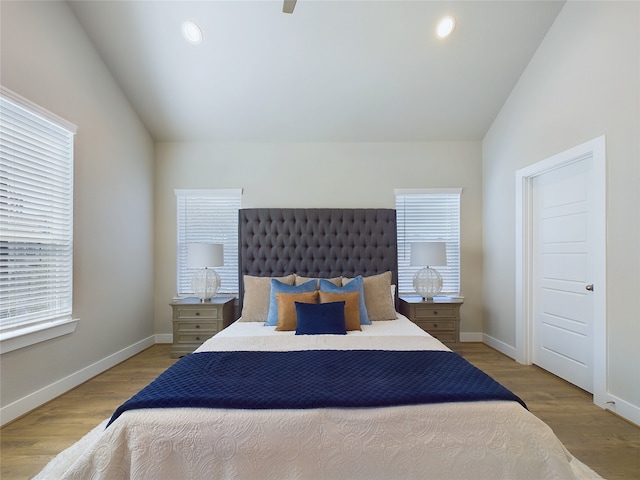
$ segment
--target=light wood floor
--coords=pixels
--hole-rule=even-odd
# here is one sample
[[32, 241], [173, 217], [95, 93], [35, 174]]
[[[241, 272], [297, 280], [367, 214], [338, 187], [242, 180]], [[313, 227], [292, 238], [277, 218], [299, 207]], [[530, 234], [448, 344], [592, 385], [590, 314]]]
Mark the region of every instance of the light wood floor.
[[[472, 363], [485, 371], [524, 400], [531, 411], [551, 427], [570, 452], [606, 479], [640, 479], [640, 429], [616, 416], [593, 405], [591, 395], [534, 366], [523, 366], [483, 344], [465, 343], [455, 349]], [[104, 419], [108, 418], [117, 407], [175, 361], [169, 357], [169, 345], [156, 345], [141, 353], [1, 429], [0, 478], [4, 480], [28, 479], [39, 472], [55, 455], [74, 443]]]
[[519, 364], [508, 357], [481, 343], [462, 343], [455, 350], [476, 366], [486, 372], [525, 401], [530, 411], [552, 428], [554, 432], [572, 454], [606, 479], [640, 479], [640, 428], [605, 410], [594, 405], [592, 395], [534, 365], [528, 366]]

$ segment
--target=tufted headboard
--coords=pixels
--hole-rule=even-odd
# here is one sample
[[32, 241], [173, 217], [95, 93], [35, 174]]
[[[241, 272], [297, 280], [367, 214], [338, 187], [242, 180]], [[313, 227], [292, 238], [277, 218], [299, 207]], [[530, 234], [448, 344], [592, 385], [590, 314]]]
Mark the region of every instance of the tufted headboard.
[[239, 213], [239, 267], [240, 309], [242, 309], [244, 291], [243, 276], [281, 276], [296, 273], [302, 276], [327, 278], [339, 276], [352, 277], [359, 275], [367, 276], [388, 271], [392, 271], [392, 283], [397, 286], [397, 246], [396, 211], [392, 209], [327, 209], [277, 208], [259, 208], [255, 209], [241, 209]]

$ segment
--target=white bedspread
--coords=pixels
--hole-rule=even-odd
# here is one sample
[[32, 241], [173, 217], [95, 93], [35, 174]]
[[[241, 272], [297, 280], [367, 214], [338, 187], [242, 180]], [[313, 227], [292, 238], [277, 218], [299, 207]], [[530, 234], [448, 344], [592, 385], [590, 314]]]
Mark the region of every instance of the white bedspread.
[[[487, 401], [362, 409], [267, 410], [173, 409], [130, 410], [119, 417], [67, 471], [64, 479], [151, 479], [155, 480], [210, 479], [394, 479], [410, 478], [431, 479], [579, 479], [599, 477], [567, 451], [548, 426], [515, 402]], [[378, 322], [345, 336], [297, 336], [252, 322], [238, 322], [204, 343], [198, 350], [268, 350], [272, 351], [314, 349], [449, 349], [400, 315], [396, 321]]]
[[330, 350], [351, 349], [397, 350], [449, 350], [446, 346], [431, 336], [405, 317], [398, 314], [397, 320], [375, 322], [374, 325], [361, 325], [362, 331], [351, 331], [346, 335], [297, 335], [289, 331], [276, 331], [275, 326], [267, 327], [259, 322], [236, 322], [205, 342], [195, 351], [234, 351], [239, 350], [250, 351], [283, 351], [332, 349]]

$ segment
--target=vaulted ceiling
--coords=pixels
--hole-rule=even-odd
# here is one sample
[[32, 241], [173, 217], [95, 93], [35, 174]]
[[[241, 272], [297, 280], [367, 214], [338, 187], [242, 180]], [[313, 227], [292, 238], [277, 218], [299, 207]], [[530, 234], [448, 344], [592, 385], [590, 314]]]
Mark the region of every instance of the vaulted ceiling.
[[[100, 1], [78, 0], [68, 2], [121, 88], [156, 141], [219, 141], [352, 142], [481, 140], [564, 4], [558, 1], [427, 1], [377, 0], [361, 1], [327, 0], [299, 0], [292, 15], [283, 13], [281, 0], [171, 1]], [[455, 16], [457, 24], [453, 35], [445, 41], [435, 37], [436, 22], [446, 13]], [[203, 31], [203, 41], [197, 45], [189, 44], [180, 32], [184, 20], [195, 21]]]

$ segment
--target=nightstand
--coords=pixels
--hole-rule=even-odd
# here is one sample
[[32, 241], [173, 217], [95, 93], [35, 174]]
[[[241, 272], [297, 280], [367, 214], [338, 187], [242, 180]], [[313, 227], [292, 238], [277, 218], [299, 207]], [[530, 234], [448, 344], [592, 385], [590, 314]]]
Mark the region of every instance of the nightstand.
[[424, 300], [419, 296], [406, 296], [404, 295], [399, 297], [400, 303], [400, 312], [427, 332], [445, 344], [452, 344], [460, 342], [459, 326], [460, 322], [460, 308], [463, 303], [462, 299], [456, 299], [448, 297], [437, 297], [433, 300]]
[[210, 301], [202, 302], [196, 297], [174, 300], [171, 304], [173, 311], [173, 344], [171, 350], [171, 357], [176, 358], [191, 353], [206, 340], [228, 326], [233, 322], [234, 310], [234, 297], [213, 297]]

